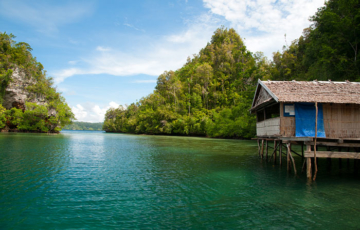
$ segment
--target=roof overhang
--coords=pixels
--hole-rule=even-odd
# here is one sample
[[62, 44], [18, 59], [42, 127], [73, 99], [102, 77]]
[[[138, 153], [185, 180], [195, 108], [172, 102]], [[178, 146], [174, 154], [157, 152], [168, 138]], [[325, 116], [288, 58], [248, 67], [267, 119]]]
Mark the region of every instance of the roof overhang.
[[[261, 87], [266, 90], [267, 94], [268, 92], [269, 94], [275, 102], [276, 103], [280, 102], [279, 101], [278, 97], [263, 83], [264, 82], [259, 79], [258, 78], [258, 83], [256, 88], [254, 97], [252, 103], [252, 108], [250, 109], [251, 113], [255, 110], [257, 110], [263, 107], [262, 105], [267, 106], [268, 104], [269, 106], [269, 101], [267, 101], [261, 104], [254, 107], [255, 99], [256, 101], [257, 95], [258, 95], [261, 88]], [[274, 103], [270, 103], [271, 104], [273, 104]], [[259, 86], [260, 84], [260, 88]], [[272, 101], [271, 99], [270, 101]]]
[[276, 100], [271, 99], [271, 100], [265, 102], [252, 108], [251, 110], [250, 108], [250, 113], [253, 114], [256, 112], [254, 111], [258, 111], [264, 109], [266, 107], [271, 106], [278, 103], [279, 102], [274, 101]]

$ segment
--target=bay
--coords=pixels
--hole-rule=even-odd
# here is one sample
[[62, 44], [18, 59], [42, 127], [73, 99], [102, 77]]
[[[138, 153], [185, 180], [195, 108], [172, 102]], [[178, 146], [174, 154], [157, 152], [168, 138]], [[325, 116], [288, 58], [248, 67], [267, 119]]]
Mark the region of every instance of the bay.
[[[330, 172], [325, 170], [324, 161], [320, 162], [318, 178], [316, 183], [307, 183], [305, 175], [295, 176], [286, 172], [285, 164], [281, 167], [257, 158], [257, 142], [242, 140], [229, 140], [187, 137], [133, 135], [87, 131], [64, 131], [57, 135], [16, 133], [0, 133], [0, 229], [254, 229], [312, 229], [319, 228], [338, 229], [342, 228], [355, 229], [360, 226], [360, 185], [358, 176], [354, 176], [351, 169], [339, 171], [336, 167]], [[300, 172], [301, 158], [295, 157]]]

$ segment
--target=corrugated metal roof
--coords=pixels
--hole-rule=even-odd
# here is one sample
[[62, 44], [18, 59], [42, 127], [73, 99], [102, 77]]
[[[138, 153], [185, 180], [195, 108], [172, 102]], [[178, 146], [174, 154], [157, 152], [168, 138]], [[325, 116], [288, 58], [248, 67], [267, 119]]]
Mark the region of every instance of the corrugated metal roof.
[[[353, 104], [360, 104], [360, 83], [356, 82], [350, 82], [314, 81], [261, 81], [259, 80], [258, 84], [266, 90], [268, 91], [275, 101], [282, 102], [309, 102], [330, 103]], [[253, 104], [254, 107], [254, 101]]]

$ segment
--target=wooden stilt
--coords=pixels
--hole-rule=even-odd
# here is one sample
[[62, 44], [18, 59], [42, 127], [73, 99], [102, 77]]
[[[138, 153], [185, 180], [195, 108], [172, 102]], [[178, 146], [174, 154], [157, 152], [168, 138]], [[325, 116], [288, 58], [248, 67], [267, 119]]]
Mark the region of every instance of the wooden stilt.
[[315, 102], [316, 111], [315, 120], [315, 132], [314, 149], [314, 164], [315, 168], [313, 180], [315, 181], [316, 180], [317, 172], [318, 172], [317, 161], [316, 151], [318, 150], [316, 145], [317, 139], [317, 133], [318, 123], [317, 125], [318, 121], [318, 104], [319, 103]]
[[304, 161], [304, 145], [302, 142], [301, 147], [302, 158]]
[[268, 144], [268, 140], [265, 141], [266, 149], [266, 160], [268, 160], [268, 146], [269, 148]]
[[306, 163], [306, 159], [304, 159], [303, 162], [301, 173], [303, 173], [305, 169]]
[[311, 158], [307, 157], [309, 158], [306, 158], [307, 170], [307, 177], [310, 181], [312, 178], [312, 169], [311, 162]]
[[311, 160], [312, 172], [315, 172], [315, 168], [314, 159], [312, 156]]
[[291, 153], [291, 145], [289, 142], [287, 145], [288, 152], [289, 154], [287, 155], [289, 155], [292, 162], [295, 175], [297, 174], [296, 166], [295, 161]]
[[260, 156], [261, 153], [260, 140], [261, 139], [257, 139], [258, 149], [259, 158], [261, 155]]
[[290, 150], [290, 145], [291, 144], [287, 143], [287, 171], [290, 172], [291, 171], [290, 166], [291, 166], [290, 163], [291, 165], [290, 158], [290, 153], [291, 155]]
[[261, 159], [263, 159], [264, 151], [264, 139], [262, 139], [261, 144]]
[[278, 141], [274, 141], [274, 147], [276, 144], [276, 148], [274, 148], [273, 161], [274, 164], [276, 164], [276, 161], [277, 149], [279, 146], [278, 147], [279, 142]]
[[280, 148], [279, 161], [281, 167], [282, 163], [282, 141], [279, 142], [280, 146], [279, 145]]

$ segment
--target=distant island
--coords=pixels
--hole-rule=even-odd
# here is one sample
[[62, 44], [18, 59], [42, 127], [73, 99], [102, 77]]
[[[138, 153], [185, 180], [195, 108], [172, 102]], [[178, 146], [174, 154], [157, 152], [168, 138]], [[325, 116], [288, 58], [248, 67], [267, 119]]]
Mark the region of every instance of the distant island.
[[74, 122], [71, 124], [69, 124], [63, 127], [63, 130], [82, 130], [97, 131], [101, 131], [102, 129], [103, 123], [101, 122], [97, 123], [83, 122]]

